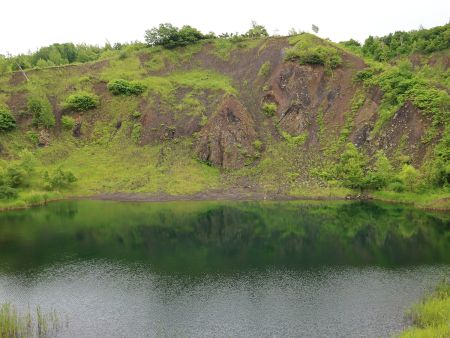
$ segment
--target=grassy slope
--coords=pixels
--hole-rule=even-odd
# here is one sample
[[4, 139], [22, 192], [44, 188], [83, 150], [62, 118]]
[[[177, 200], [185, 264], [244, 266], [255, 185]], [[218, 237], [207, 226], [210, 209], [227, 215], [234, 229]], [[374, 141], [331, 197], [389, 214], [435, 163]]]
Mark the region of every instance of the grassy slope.
[[[139, 109], [142, 97], [113, 97], [109, 96], [102, 100], [100, 109], [82, 115], [86, 135], [81, 139], [72, 138], [71, 133], [58, 128], [52, 132], [50, 146], [43, 148], [34, 146], [24, 134], [24, 130], [36, 130], [25, 121], [19, 130], [0, 136], [0, 141], [3, 146], [3, 157], [9, 161], [17, 161], [17, 155], [21, 149], [29, 149], [36, 155], [36, 169], [28, 187], [22, 190], [18, 199], [11, 201], [0, 200], [0, 208], [19, 207], [67, 196], [82, 196], [116, 192], [142, 192], [187, 195], [212, 189], [236, 189], [248, 184], [251, 190], [257, 190], [269, 193], [280, 193], [300, 197], [316, 197], [327, 198], [344, 197], [353, 192], [347, 189], [336, 187], [321, 187], [313, 176], [300, 170], [306, 162], [315, 163], [319, 158], [304, 157], [297, 149], [268, 135], [263, 141], [264, 150], [259, 160], [253, 165], [234, 171], [222, 171], [195, 160], [192, 147], [195, 137], [179, 138], [154, 145], [138, 146], [130, 137], [134, 121], [130, 117], [131, 113]], [[94, 91], [97, 84], [120, 78], [143, 81], [148, 87], [142, 98], [161, 109], [161, 114], [174, 114], [175, 119], [182, 119], [187, 115], [206, 119], [206, 105], [197, 98], [203, 96], [219, 98], [226, 93], [237, 94], [239, 85], [223, 74], [191, 64], [192, 57], [204, 48], [204, 43], [175, 50], [165, 50], [157, 48], [131, 53], [124, 59], [115, 58], [97, 63], [47, 69], [29, 72], [30, 83], [22, 82], [11, 87], [10, 79], [18, 74], [10, 74], [0, 77], [0, 105], [6, 105], [13, 93], [22, 92], [27, 96], [38, 94], [52, 98], [57, 105], [66, 98], [68, 91], [81, 90]], [[413, 203], [421, 207], [449, 208], [448, 190], [423, 194], [378, 192], [373, 197], [385, 200]], [[44, 190], [42, 176], [46, 170], [51, 171], [61, 166], [74, 172], [79, 181], [69, 190], [50, 192]], [[221, 60], [229, 60], [233, 50], [256, 48], [261, 51], [265, 46], [265, 40], [252, 40], [241, 43], [218, 40], [212, 44], [211, 53]], [[114, 126], [119, 121], [123, 122], [119, 132]], [[142, 54], [149, 55], [147, 59], [142, 60]], [[104, 67], [95, 67], [103, 62]], [[265, 126], [269, 121], [262, 121]]]

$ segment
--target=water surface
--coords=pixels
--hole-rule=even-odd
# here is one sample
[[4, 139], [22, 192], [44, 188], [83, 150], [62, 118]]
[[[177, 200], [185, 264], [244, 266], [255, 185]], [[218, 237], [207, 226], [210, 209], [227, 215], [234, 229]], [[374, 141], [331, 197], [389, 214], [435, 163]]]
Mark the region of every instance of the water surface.
[[60, 333], [62, 337], [142, 337], [165, 336], [220, 337], [240, 336], [369, 337], [388, 336], [405, 327], [404, 311], [450, 271], [450, 230], [449, 215], [420, 211], [409, 207], [357, 202], [315, 203], [307, 202], [198, 202], [130, 203], [91, 201], [54, 202], [47, 207], [0, 213], [0, 302], [8, 301], [22, 308], [39, 304], [45, 309], [55, 309], [69, 318], [69, 327]]

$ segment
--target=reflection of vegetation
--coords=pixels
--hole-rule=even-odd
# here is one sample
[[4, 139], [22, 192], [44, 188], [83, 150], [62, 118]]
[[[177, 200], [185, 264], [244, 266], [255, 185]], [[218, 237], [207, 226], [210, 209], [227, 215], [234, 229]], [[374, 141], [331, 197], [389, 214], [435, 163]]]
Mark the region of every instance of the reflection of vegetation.
[[105, 258], [144, 261], [156, 269], [175, 271], [194, 271], [239, 269], [239, 267], [265, 267], [269, 265], [289, 266], [295, 268], [333, 264], [356, 265], [373, 264], [383, 266], [392, 266], [408, 264], [449, 262], [450, 242], [447, 216], [425, 212], [406, 207], [377, 204], [356, 203], [246, 202], [179, 202], [146, 204], [86, 201], [54, 203], [47, 207], [0, 214], [0, 237], [3, 241], [0, 260], [5, 268], [23, 269], [32, 266], [50, 264], [58, 257]]
[[7, 303], [0, 305], [0, 337], [3, 338], [36, 337], [54, 337], [62, 328], [64, 325], [55, 310], [47, 314], [43, 313], [39, 306], [37, 307], [35, 313], [31, 313], [29, 309], [25, 314], [20, 314], [15, 307]]
[[421, 303], [414, 306], [410, 314], [414, 327], [402, 333], [401, 337], [409, 337], [413, 338], [424, 337], [450, 337], [450, 282], [444, 282], [438, 286], [435, 292]]

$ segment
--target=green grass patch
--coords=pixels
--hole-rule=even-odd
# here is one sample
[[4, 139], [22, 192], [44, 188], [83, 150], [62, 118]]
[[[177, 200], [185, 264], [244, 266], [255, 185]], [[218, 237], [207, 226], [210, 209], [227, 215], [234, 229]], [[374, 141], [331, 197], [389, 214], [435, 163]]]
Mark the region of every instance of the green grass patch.
[[442, 282], [436, 289], [434, 293], [427, 297], [420, 303], [416, 305], [410, 310], [409, 315], [413, 322], [413, 327], [404, 331], [400, 336], [403, 338], [438, 337], [450, 337], [450, 285], [448, 281], [446, 282]]
[[397, 192], [385, 190], [380, 191], [376, 191], [372, 193], [373, 197], [379, 200], [390, 202], [396, 202], [403, 203], [412, 204], [417, 207], [422, 208], [426, 208], [442, 210], [450, 210], [450, 190], [446, 188], [439, 189], [419, 192]]
[[175, 72], [168, 75], [166, 78], [177, 86], [193, 88], [191, 89], [196, 90], [203, 90], [207, 89], [216, 90], [221, 90], [227, 93], [232, 94], [237, 94], [236, 89], [232, 85], [231, 80], [228, 76], [209, 70], [203, 70], [200, 69], [183, 72]]

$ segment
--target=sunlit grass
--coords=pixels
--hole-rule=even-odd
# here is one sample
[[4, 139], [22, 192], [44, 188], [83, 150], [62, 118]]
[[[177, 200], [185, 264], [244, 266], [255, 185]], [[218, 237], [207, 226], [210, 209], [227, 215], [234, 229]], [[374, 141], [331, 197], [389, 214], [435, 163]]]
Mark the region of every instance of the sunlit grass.
[[409, 315], [413, 322], [413, 327], [407, 330], [399, 336], [403, 338], [423, 338], [427, 337], [434, 338], [441, 338], [450, 337], [450, 282], [444, 282], [439, 285], [434, 293], [412, 308]]

